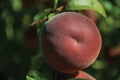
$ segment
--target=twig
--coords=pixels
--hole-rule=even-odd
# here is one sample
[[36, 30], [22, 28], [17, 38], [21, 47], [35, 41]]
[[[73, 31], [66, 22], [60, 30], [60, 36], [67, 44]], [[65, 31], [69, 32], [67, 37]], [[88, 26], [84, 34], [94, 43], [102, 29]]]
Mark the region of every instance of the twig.
[[29, 25], [30, 27], [34, 26], [39, 23], [41, 23], [47, 20], [47, 17], [44, 17], [44, 18], [38, 21], [34, 22], [33, 22]]

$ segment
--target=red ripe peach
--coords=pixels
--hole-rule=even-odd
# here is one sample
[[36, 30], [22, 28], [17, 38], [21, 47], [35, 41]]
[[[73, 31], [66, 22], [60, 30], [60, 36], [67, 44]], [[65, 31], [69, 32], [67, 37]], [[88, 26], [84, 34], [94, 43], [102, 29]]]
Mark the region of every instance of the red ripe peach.
[[83, 71], [80, 71], [75, 73], [71, 73], [67, 74], [69, 73], [65, 74], [58, 74], [56, 78], [56, 80], [68, 80], [74, 78], [78, 78], [88, 80], [97, 80], [89, 74]]
[[72, 73], [77, 72], [77, 71], [85, 68], [92, 64], [96, 59], [98, 55], [101, 48], [101, 37], [96, 25], [89, 19], [85, 16], [81, 14], [73, 12], [63, 12], [53, 17], [52, 19], [48, 20], [43, 28], [41, 33], [40, 44], [41, 51], [43, 52], [43, 55], [46, 62], [54, 69], [60, 72], [67, 73]]
[[79, 71], [78, 76], [77, 74], [75, 78], [79, 78], [89, 80], [97, 80], [89, 74], [83, 71]]

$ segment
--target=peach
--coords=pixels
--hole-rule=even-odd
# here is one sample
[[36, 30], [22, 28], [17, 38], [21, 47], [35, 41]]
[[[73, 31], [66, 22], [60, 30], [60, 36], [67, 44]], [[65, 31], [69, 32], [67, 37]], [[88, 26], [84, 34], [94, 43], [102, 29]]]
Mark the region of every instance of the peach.
[[74, 78], [78, 78], [88, 80], [97, 80], [89, 74], [83, 71], [80, 71], [75, 73], [71, 73], [67, 74], [69, 73], [65, 74], [58, 74], [56, 78], [56, 80], [68, 80]]
[[97, 27], [90, 19], [83, 15], [79, 13], [73, 12], [64, 12], [55, 16], [51, 19], [47, 21], [42, 29], [41, 33], [40, 42], [40, 48], [43, 54], [43, 56], [45, 60], [48, 64], [50, 66], [54, 69], [60, 72], [67, 73], [73, 73], [78, 71], [79, 70], [84, 69], [91, 65], [96, 59], [98, 55], [101, 48], [101, 37]]

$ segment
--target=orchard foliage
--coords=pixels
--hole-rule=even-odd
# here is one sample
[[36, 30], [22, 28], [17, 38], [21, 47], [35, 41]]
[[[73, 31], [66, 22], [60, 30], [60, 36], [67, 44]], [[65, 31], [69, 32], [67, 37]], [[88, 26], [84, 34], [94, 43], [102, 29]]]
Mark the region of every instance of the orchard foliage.
[[[93, 20], [98, 27], [102, 37], [102, 49], [98, 58], [97, 59], [91, 66], [84, 70], [86, 72], [93, 76], [96, 80], [120, 80], [120, 49], [120, 4], [119, 0], [0, 0], [0, 80], [53, 80], [57, 80], [56, 76], [60, 74], [47, 65], [42, 56], [42, 53], [39, 47], [39, 36], [42, 28], [45, 22], [49, 20], [54, 16], [62, 12], [67, 12], [71, 11], [81, 13], [87, 16], [92, 20], [93, 18]], [[76, 79], [72, 78], [68, 80], [85, 80], [83, 79]], [[90, 11], [94, 12], [93, 14], [89, 13], [86, 11]], [[90, 15], [94, 16], [92, 17], [92, 19]]]

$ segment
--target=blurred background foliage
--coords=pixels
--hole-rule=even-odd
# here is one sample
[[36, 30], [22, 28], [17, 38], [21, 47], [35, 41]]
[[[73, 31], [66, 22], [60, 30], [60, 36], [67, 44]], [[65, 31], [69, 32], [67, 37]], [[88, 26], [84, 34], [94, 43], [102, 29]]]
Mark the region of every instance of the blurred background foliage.
[[[0, 0], [0, 80], [25, 80], [25, 77], [30, 67], [31, 63], [31, 57], [35, 56], [39, 51], [39, 45], [37, 33], [37, 28], [35, 27], [29, 27], [29, 25], [39, 17], [39, 19], [42, 18], [45, 13], [42, 13], [45, 9], [49, 7], [53, 8], [53, 0]], [[102, 40], [103, 44], [102, 45], [102, 49], [99, 56], [95, 62], [88, 68], [84, 70], [89, 73], [93, 76], [98, 80], [120, 80], [120, 0], [99, 0], [104, 6], [107, 13], [107, 17], [105, 18], [104, 18], [99, 15], [98, 16], [97, 21], [96, 23], [100, 31], [102, 36]], [[61, 0], [59, 5], [60, 5], [66, 0]]]

